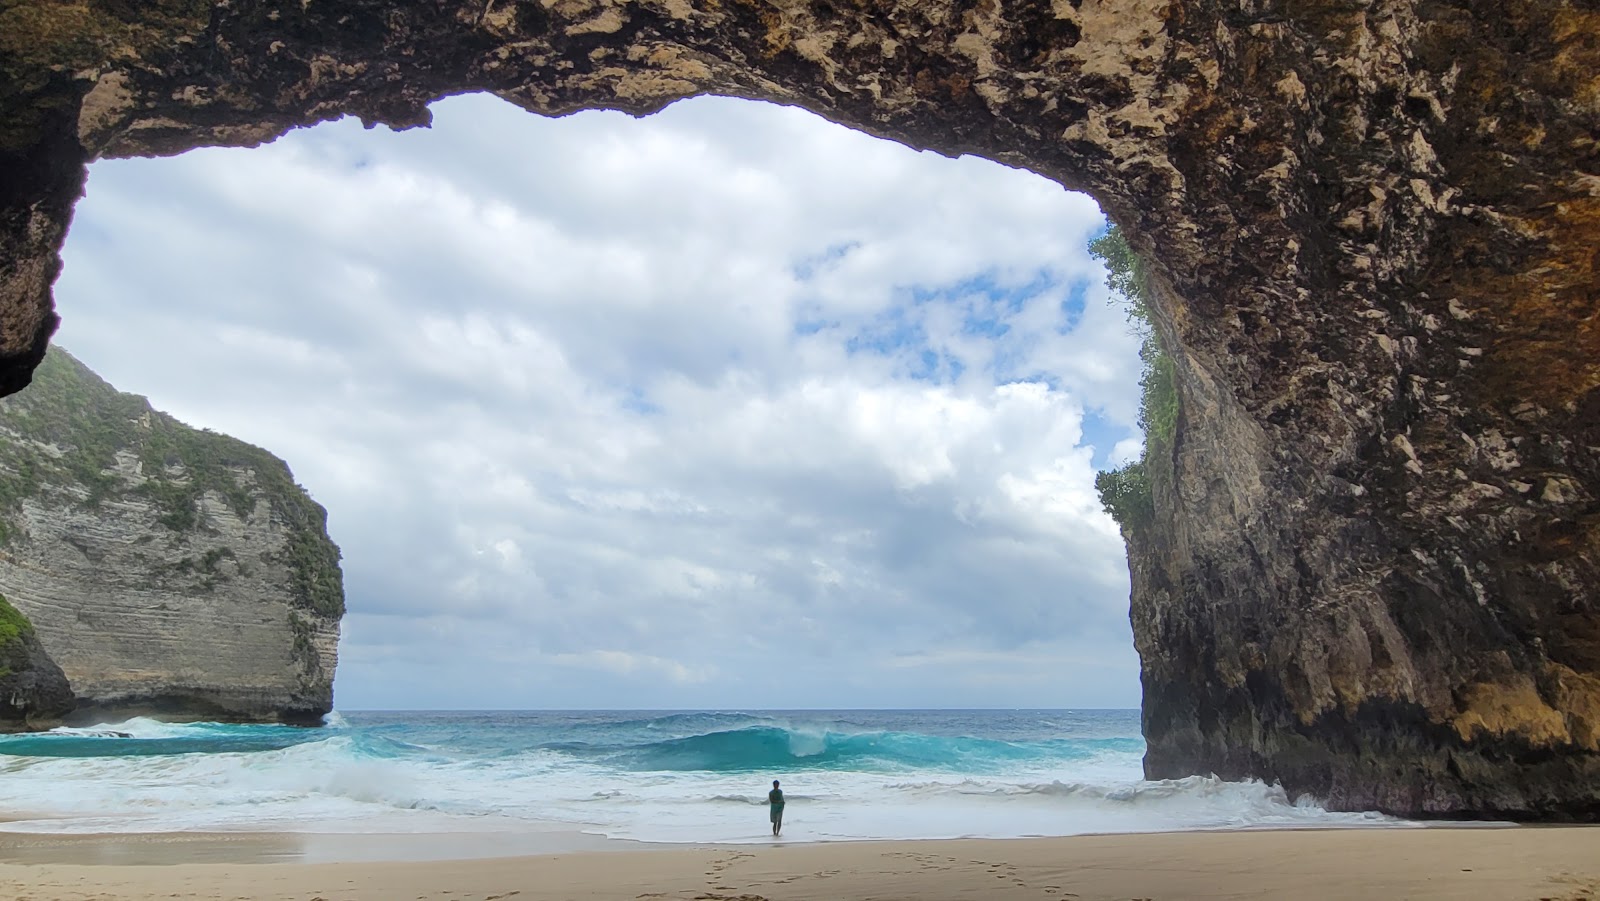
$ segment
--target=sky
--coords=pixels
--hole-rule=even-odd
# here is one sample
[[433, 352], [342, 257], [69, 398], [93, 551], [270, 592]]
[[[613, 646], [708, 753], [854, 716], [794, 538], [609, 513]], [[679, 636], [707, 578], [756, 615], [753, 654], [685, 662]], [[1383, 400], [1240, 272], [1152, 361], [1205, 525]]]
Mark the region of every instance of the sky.
[[1092, 490], [1095, 471], [1137, 456], [1137, 341], [1085, 243], [1106, 227], [1095, 201], [1034, 175], [975, 158], [950, 159], [859, 134], [797, 109], [722, 98], [686, 100], [644, 120], [606, 111], [543, 119], [482, 94], [437, 102], [434, 127], [397, 133], [344, 121], [296, 131], [261, 149], [204, 149], [168, 159], [95, 162], [64, 251], [57, 341], [110, 381], [191, 424], [225, 432], [272, 450], [329, 512], [329, 533], [342, 549], [347, 601], [335, 694], [336, 709], [1135, 707], [1140, 700], [1123, 544]]

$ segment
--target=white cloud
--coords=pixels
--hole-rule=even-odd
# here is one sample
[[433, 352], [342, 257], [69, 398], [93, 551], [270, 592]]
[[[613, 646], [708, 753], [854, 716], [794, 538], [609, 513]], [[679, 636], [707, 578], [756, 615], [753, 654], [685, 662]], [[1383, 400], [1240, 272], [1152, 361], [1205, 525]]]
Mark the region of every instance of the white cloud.
[[605, 112], [541, 120], [485, 96], [440, 103], [434, 130], [391, 134], [343, 122], [293, 134], [263, 149], [198, 151], [172, 160], [96, 163], [66, 251], [60, 341], [113, 382], [188, 420], [252, 440], [283, 456], [330, 513], [330, 528], [345, 552], [350, 607], [337, 690], [341, 707], [1133, 705], [1138, 697], [1120, 540], [1092, 492], [1095, 454], [1119, 462], [1135, 452], [1137, 345], [1083, 245], [1102, 222], [1093, 202], [1028, 174], [971, 158], [948, 160], [854, 133], [793, 109], [705, 98], [641, 121]]
[[679, 662], [658, 657], [613, 650], [594, 650], [576, 654], [559, 654], [550, 656], [548, 660], [553, 664], [588, 669], [596, 669], [623, 676], [642, 675], [649, 677], [664, 677], [675, 683], [684, 684], [704, 683], [718, 674], [714, 666], [689, 666]]
[[1113, 466], [1121, 466], [1138, 459], [1143, 456], [1144, 442], [1142, 436], [1134, 436], [1117, 441], [1110, 455], [1110, 461]]

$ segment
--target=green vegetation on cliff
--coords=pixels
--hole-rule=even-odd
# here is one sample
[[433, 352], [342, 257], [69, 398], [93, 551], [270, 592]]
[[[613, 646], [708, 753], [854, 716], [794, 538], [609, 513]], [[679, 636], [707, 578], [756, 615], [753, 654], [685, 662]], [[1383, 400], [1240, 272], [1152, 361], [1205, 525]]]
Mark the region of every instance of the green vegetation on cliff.
[[1164, 349], [1151, 321], [1148, 291], [1143, 263], [1128, 245], [1119, 228], [1113, 225], [1107, 233], [1089, 244], [1090, 252], [1104, 261], [1108, 270], [1107, 285], [1128, 302], [1128, 318], [1142, 339], [1140, 352], [1143, 368], [1140, 379], [1141, 394], [1139, 424], [1145, 435], [1145, 450], [1140, 459], [1097, 475], [1095, 484], [1105, 508], [1124, 530], [1133, 531], [1145, 529], [1154, 517], [1152, 478], [1154, 467], [1170, 467], [1179, 409], [1172, 358]]
[[[15, 516], [24, 500], [54, 492], [71, 491], [81, 504], [93, 507], [126, 495], [145, 497], [160, 511], [158, 522], [176, 535], [190, 535], [205, 529], [199, 500], [209, 492], [219, 497], [242, 519], [254, 515], [261, 500], [284, 525], [288, 536], [282, 553], [291, 575], [291, 590], [297, 606], [336, 618], [344, 611], [338, 548], [325, 535], [326, 512], [297, 484], [285, 463], [265, 450], [210, 430], [196, 430], [152, 408], [144, 397], [120, 392], [58, 347], [50, 350], [27, 391], [0, 402], [0, 541], [0, 547], [18, 538]], [[211, 571], [227, 550], [206, 551]], [[135, 465], [142, 479], [132, 475]]]
[[11, 605], [4, 595], [0, 595], [0, 651], [5, 650], [14, 642], [32, 632], [33, 628], [27, 617]]
[[[8, 660], [15, 655], [13, 645], [19, 643], [33, 632], [33, 627], [27, 617], [10, 604], [4, 595], [0, 595], [0, 661]], [[0, 678], [11, 674], [11, 668], [3, 662], [0, 662]]]

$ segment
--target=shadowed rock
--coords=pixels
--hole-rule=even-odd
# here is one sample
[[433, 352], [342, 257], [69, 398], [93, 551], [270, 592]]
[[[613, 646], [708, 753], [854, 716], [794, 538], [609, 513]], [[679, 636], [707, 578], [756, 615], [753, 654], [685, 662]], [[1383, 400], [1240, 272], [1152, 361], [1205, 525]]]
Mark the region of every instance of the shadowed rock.
[[41, 646], [30, 622], [0, 595], [0, 733], [44, 729], [57, 725], [63, 717], [73, 709], [75, 700], [66, 676]]

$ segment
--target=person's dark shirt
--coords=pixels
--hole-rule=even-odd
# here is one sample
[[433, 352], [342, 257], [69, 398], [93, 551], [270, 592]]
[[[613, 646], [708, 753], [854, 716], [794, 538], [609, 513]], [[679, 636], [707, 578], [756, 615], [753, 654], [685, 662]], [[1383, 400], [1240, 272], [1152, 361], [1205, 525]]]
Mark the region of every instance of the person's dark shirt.
[[782, 807], [785, 803], [783, 792], [779, 789], [774, 788], [770, 791], [768, 797], [769, 803], [775, 807]]

